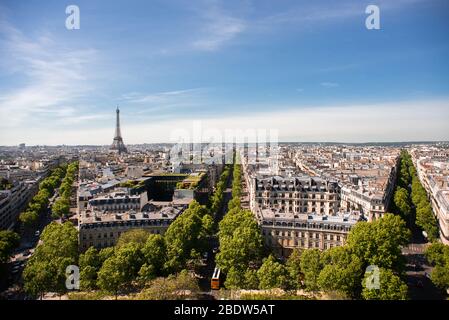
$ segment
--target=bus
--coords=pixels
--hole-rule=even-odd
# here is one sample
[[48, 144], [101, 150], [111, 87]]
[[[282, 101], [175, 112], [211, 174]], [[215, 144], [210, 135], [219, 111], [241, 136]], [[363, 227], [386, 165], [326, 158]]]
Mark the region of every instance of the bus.
[[211, 289], [215, 290], [219, 290], [220, 288], [220, 269], [216, 267], [215, 266], [214, 272], [211, 279]]

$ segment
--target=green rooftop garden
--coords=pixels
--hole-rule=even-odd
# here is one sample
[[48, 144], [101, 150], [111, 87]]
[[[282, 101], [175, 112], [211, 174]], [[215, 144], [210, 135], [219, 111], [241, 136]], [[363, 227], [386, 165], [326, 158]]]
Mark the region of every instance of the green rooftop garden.
[[205, 175], [203, 172], [199, 174], [192, 174], [187, 176], [184, 180], [177, 183], [176, 185], [176, 189], [184, 189], [193, 190], [198, 187], [199, 184]]

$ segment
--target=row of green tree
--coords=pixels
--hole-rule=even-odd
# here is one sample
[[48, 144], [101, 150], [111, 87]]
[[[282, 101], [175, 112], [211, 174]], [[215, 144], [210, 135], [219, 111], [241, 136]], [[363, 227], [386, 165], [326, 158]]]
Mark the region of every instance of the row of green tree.
[[67, 170], [67, 165], [65, 164], [54, 169], [49, 176], [42, 180], [39, 185], [39, 189], [37, 193], [32, 199], [29, 203], [25, 211], [21, 213], [19, 217], [19, 221], [27, 227], [33, 226], [37, 222], [40, 215], [45, 212], [48, 206], [49, 200], [53, 194], [55, 189], [60, 185], [61, 181], [65, 175]]
[[0, 231], [0, 264], [4, 264], [4, 263], [8, 262], [9, 259], [14, 249], [18, 246], [20, 242], [20, 238], [18, 234], [12, 231], [7, 230], [4, 230]]
[[126, 232], [122, 235], [114, 248], [105, 248], [99, 251], [92, 247], [80, 256], [81, 290], [100, 290], [117, 295], [120, 292], [124, 292], [145, 286], [142, 296], [147, 298], [152, 295], [171, 294], [154, 289], [155, 284], [165, 285], [171, 287], [170, 283], [180, 283], [189, 282], [193, 286], [192, 282], [178, 273], [188, 269], [193, 272], [200, 264], [202, 252], [206, 251], [209, 245], [209, 239], [213, 232], [213, 220], [212, 216], [221, 206], [223, 199], [223, 194], [231, 168], [226, 166], [220, 177], [213, 194], [210, 199], [210, 208], [201, 205], [195, 200], [191, 202], [189, 206], [168, 228], [164, 235], [150, 234], [144, 230], [138, 229]]
[[141, 229], [132, 230], [123, 234], [115, 247], [110, 247], [99, 250], [91, 247], [83, 254], [78, 255], [78, 236], [76, 228], [69, 221], [62, 224], [53, 222], [44, 229], [40, 239], [40, 244], [28, 262], [23, 272], [24, 288], [27, 293], [36, 297], [42, 297], [45, 292], [55, 292], [61, 294], [67, 292], [66, 283], [66, 268], [70, 265], [80, 265], [80, 290], [87, 290], [99, 289], [106, 293], [111, 293], [116, 295], [120, 292], [126, 292], [146, 284], [157, 277], [167, 275], [168, 270], [164, 269], [167, 258], [167, 247], [163, 236], [149, 233]]
[[220, 178], [215, 187], [214, 193], [212, 195], [209, 200], [209, 204], [210, 210], [213, 215], [217, 213], [220, 209], [222, 205], [223, 201], [223, 194], [226, 188], [228, 179], [230, 175], [232, 168], [228, 165], [226, 165], [223, 171], [220, 176]]
[[[198, 266], [201, 259], [201, 253], [205, 251], [209, 244], [208, 238], [213, 234], [213, 219], [208, 208], [201, 205], [196, 201], [192, 201], [189, 206], [168, 228], [164, 235], [151, 234], [141, 229], [132, 230], [122, 234], [115, 247], [104, 248], [100, 250], [91, 247], [79, 256], [80, 278], [80, 286], [82, 290], [100, 290], [107, 293], [117, 294], [145, 286], [157, 279], [176, 274], [185, 269], [194, 270]], [[43, 244], [39, 246], [24, 276], [27, 291], [31, 294], [36, 295], [49, 291], [64, 292], [63, 282], [60, 273], [68, 264], [59, 250], [53, 250], [53, 245], [47, 243], [49, 230], [47, 226], [41, 237]], [[54, 263], [58, 263], [58, 267], [51, 268], [46, 273], [53, 272], [52, 276], [44, 277], [38, 273], [39, 266], [45, 264], [43, 260]], [[221, 194], [231, 168], [226, 168], [222, 174], [217, 189]], [[78, 261], [77, 256], [71, 255], [71, 263]], [[178, 279], [172, 277], [168, 282]], [[50, 255], [46, 256], [40, 252], [45, 252]], [[47, 281], [50, 277], [54, 281]], [[63, 226], [69, 226], [66, 222]], [[62, 194], [65, 192], [63, 187]]]
[[438, 223], [436, 218], [433, 213], [431, 204], [428, 198], [427, 193], [420, 181], [412, 161], [410, 154], [404, 150], [401, 153], [396, 188], [393, 201], [393, 210], [407, 221], [408, 221], [411, 228], [415, 224], [426, 232], [428, 238], [431, 242], [439, 238], [439, 232]]
[[[404, 262], [400, 247], [407, 244], [410, 236], [410, 232], [405, 223], [400, 217], [392, 214], [387, 214], [382, 218], [373, 222], [360, 222], [350, 231], [347, 242], [344, 246], [332, 248], [322, 252], [318, 249], [294, 250], [285, 264], [270, 256], [264, 260], [260, 268], [245, 268], [243, 264], [228, 265], [224, 262], [222, 266], [228, 269], [225, 286], [230, 289], [264, 289], [281, 288], [285, 290], [305, 289], [306, 291], [336, 293], [339, 298], [372, 299], [407, 299], [407, 285], [403, 282], [404, 272]], [[370, 265], [379, 267], [380, 289], [367, 287], [366, 282], [369, 274], [365, 272]]]
[[115, 247], [105, 248], [99, 251], [92, 247], [80, 256], [80, 270], [81, 280], [80, 284], [82, 290], [90, 290], [99, 289], [105, 292], [116, 294], [132, 289], [133, 290], [148, 283], [158, 277], [165, 277], [172, 274], [176, 274], [184, 269], [194, 270], [198, 266], [202, 253], [208, 245], [208, 239], [212, 233], [213, 220], [206, 207], [201, 205], [196, 201], [192, 201], [188, 208], [170, 225], [164, 235], [150, 234], [140, 228], [123, 233]]
[[254, 216], [251, 211], [242, 209], [240, 200], [242, 192], [241, 179], [242, 181], [242, 170], [241, 165], [237, 163], [234, 155], [233, 179], [232, 190], [232, 198], [228, 203], [228, 211], [219, 224], [219, 230], [218, 234], [219, 240], [220, 250], [215, 259], [218, 266], [227, 276], [230, 280], [225, 284], [227, 287], [232, 286], [232, 281], [233, 275], [246, 275], [248, 279], [251, 279], [252, 283], [255, 278], [257, 269], [260, 265], [264, 254], [263, 245], [263, 241], [260, 230]]
[[55, 218], [67, 217], [70, 212], [70, 200], [72, 185], [75, 180], [77, 176], [78, 170], [78, 162], [76, 161], [69, 164], [67, 168], [65, 176], [59, 188], [59, 196], [52, 206], [51, 211], [52, 209], [52, 216]]
[[[264, 259], [264, 251], [261, 233], [253, 214], [249, 211], [241, 209], [240, 200], [242, 191], [241, 182], [241, 166], [235, 163], [233, 173], [233, 197], [228, 205], [229, 211], [220, 223], [219, 228], [220, 251], [216, 257], [217, 264], [226, 275], [225, 286], [229, 289], [264, 289], [281, 288], [289, 290], [304, 289], [312, 291], [318, 291], [336, 292], [349, 298], [382, 299], [405, 299], [407, 295], [407, 286], [403, 281], [404, 261], [401, 251], [401, 246], [406, 245], [411, 234], [402, 218], [389, 214], [377, 221], [371, 222], [360, 222], [351, 230], [346, 246], [338, 247], [322, 252], [316, 249], [311, 249], [300, 251], [296, 249], [285, 264], [270, 256]], [[371, 289], [364, 287], [365, 279], [365, 270], [369, 265], [374, 265], [380, 268], [380, 289]]]
[[[163, 283], [169, 287], [173, 280], [179, 272], [174, 270], [168, 265], [169, 247], [165, 241], [164, 236], [156, 234], [150, 234], [144, 230], [140, 229], [136, 229], [123, 234], [115, 247], [104, 248], [100, 250], [91, 247], [84, 253], [80, 255], [79, 263], [80, 267], [80, 289], [85, 291], [98, 290], [115, 295], [143, 289], [144, 296], [156, 295], [154, 285]], [[158, 295], [171, 294], [169, 291], [164, 293], [159, 290]], [[181, 273], [188, 272], [182, 268]]]
[[449, 289], [449, 246], [444, 244], [435, 242], [433, 243], [427, 248], [426, 253], [427, 260], [432, 264], [434, 268], [432, 270], [431, 275], [431, 279], [434, 284], [438, 287], [442, 289]]
[[36, 248], [34, 253], [28, 261], [23, 273], [24, 288], [27, 293], [35, 297], [42, 297], [45, 292], [55, 292], [61, 294], [66, 292], [66, 269], [68, 265], [78, 265], [78, 232], [71, 222], [66, 222], [62, 224], [53, 222], [45, 227], [40, 237], [40, 243]]

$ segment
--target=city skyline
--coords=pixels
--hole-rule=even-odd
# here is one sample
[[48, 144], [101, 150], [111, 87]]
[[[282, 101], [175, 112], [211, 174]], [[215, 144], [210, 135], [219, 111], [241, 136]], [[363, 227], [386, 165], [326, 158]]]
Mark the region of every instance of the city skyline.
[[3, 57], [0, 67], [0, 116], [4, 119], [0, 131], [0, 145], [16, 145], [23, 142], [29, 145], [108, 145], [113, 134], [114, 110], [117, 104], [121, 107], [123, 138], [127, 144], [171, 142], [166, 139], [175, 128], [190, 129], [193, 121], [201, 121], [204, 127], [222, 130], [248, 127], [279, 130], [279, 141], [320, 142], [358, 142], [431, 141], [449, 140], [449, 131], [446, 123], [449, 118], [449, 72], [446, 57], [449, 50], [447, 39], [447, 2], [410, 0], [390, 2], [379, 0], [381, 30], [366, 30], [365, 25], [367, 1], [348, 1], [338, 6], [324, 0], [318, 3], [285, 1], [276, 6], [268, 2], [187, 2], [179, 1], [146, 3], [138, 1], [124, 8], [116, 4], [105, 5], [81, 1], [76, 2], [80, 9], [80, 30], [65, 29], [65, 4], [54, 1], [26, 4], [9, 1], [2, 2], [0, 18], [0, 47]]

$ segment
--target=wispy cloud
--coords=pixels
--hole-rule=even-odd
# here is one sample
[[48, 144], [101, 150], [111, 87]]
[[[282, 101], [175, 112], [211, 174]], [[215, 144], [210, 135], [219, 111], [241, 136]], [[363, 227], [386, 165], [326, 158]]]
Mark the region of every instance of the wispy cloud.
[[9, 120], [3, 122], [2, 127], [9, 126], [16, 126], [28, 119], [33, 119], [33, 115], [48, 114], [59, 117], [65, 117], [73, 115], [76, 109], [74, 102], [93, 89], [87, 83], [90, 63], [95, 59], [96, 51], [91, 49], [81, 50], [70, 50], [62, 48], [50, 35], [44, 35], [32, 39], [26, 36], [20, 31], [2, 19], [0, 25], [0, 44], [4, 53], [0, 67], [5, 72], [12, 76], [19, 76], [23, 81], [14, 88], [2, 88], [2, 93], [0, 97], [0, 118]]
[[[115, 115], [112, 111], [108, 113], [99, 113], [95, 114], [79, 115], [71, 115], [70, 117], [66, 117], [61, 120], [61, 124], [66, 125], [80, 124], [83, 123], [94, 120], [99, 120], [114, 119]], [[112, 120], [111, 123], [113, 123]]]
[[[271, 30], [277, 27], [285, 25], [300, 25], [302, 30], [308, 29], [313, 30], [309, 27], [314, 27], [318, 24], [324, 25], [346, 20], [352, 18], [359, 17], [362, 24], [366, 16], [365, 9], [372, 2], [366, 1], [357, 1], [327, 1], [309, 1], [301, 2], [282, 11], [273, 13], [253, 22], [252, 29], [261, 30]], [[394, 1], [386, 0], [377, 0], [374, 4], [379, 6], [382, 12], [395, 10], [421, 2], [425, 0], [398, 0]]]
[[201, 32], [201, 37], [193, 41], [193, 48], [208, 51], [213, 51], [220, 48], [229, 42], [246, 29], [246, 23], [243, 19], [233, 16], [222, 9], [219, 2], [210, 2], [207, 7], [202, 13], [201, 16], [205, 23]]
[[319, 84], [323, 87], [328, 88], [332, 88], [339, 87], [339, 84], [335, 82], [322, 82]]
[[[150, 143], [169, 142], [172, 131], [180, 129], [192, 133], [193, 121], [201, 121], [201, 127], [205, 130], [219, 130], [224, 134], [226, 130], [271, 129], [278, 130], [280, 141], [324, 142], [328, 141], [349, 142], [402, 141], [412, 141], [449, 140], [449, 131], [447, 127], [447, 120], [449, 116], [449, 99], [433, 101], [405, 101], [393, 103], [338, 106], [331, 105], [315, 106], [272, 106], [277, 111], [244, 113], [237, 115], [202, 117], [186, 117], [182, 119], [167, 118], [143, 123], [124, 124], [121, 129], [127, 143]], [[29, 144], [110, 144], [111, 128], [87, 128], [81, 131], [68, 126], [63, 134], [57, 135], [47, 128], [25, 133], [20, 137], [9, 131], [0, 136], [0, 144], [15, 144], [25, 141]]]
[[184, 99], [190, 97], [194, 94], [201, 92], [205, 90], [204, 88], [194, 88], [190, 89], [178, 90], [159, 92], [155, 93], [145, 94], [137, 92], [133, 92], [122, 95], [121, 100], [124, 100], [130, 103], [161, 103], [171, 101], [174, 99]]

